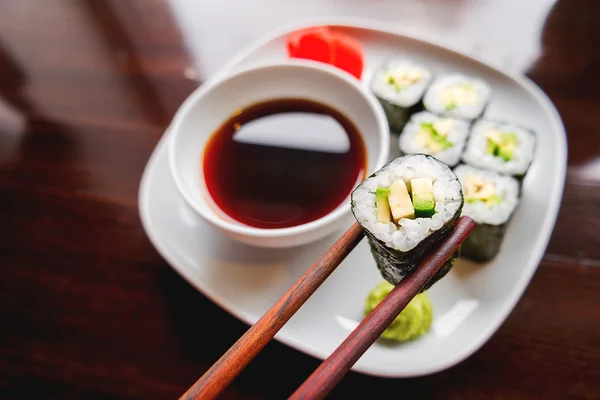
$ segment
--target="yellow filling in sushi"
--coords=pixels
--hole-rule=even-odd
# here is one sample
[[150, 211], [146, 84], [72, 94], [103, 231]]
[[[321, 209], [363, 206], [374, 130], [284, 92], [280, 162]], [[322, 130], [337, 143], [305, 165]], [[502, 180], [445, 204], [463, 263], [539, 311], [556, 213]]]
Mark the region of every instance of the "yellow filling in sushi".
[[445, 150], [453, 146], [453, 143], [448, 140], [447, 137], [450, 131], [455, 126], [455, 120], [448, 118], [446, 119], [441, 119], [432, 123], [421, 123], [420, 129], [415, 138], [417, 144], [426, 148], [427, 148], [430, 154], [435, 154]]
[[417, 68], [412, 68], [402, 67], [389, 71], [384, 75], [384, 79], [386, 83], [392, 86], [398, 91], [399, 91], [419, 81], [423, 78], [423, 74], [421, 70]]
[[478, 97], [474, 87], [469, 84], [452, 84], [440, 91], [440, 97], [445, 106], [446, 110], [451, 110], [459, 106], [472, 106], [478, 104]]
[[435, 214], [435, 203], [433, 195], [433, 181], [429, 178], [418, 178], [410, 180], [410, 192], [405, 182], [401, 179], [396, 180], [389, 188], [380, 188], [376, 189], [376, 215], [378, 222], [385, 223], [393, 222], [397, 225], [399, 220], [406, 218], [410, 219], [430, 217]]
[[485, 152], [486, 154], [490, 154], [500, 158], [507, 162], [513, 159], [515, 150], [516, 150], [519, 143], [517, 136], [511, 132], [501, 132], [495, 129], [489, 129], [485, 134], [487, 141]]
[[465, 200], [470, 203], [483, 202], [489, 207], [491, 207], [502, 202], [502, 197], [496, 194], [496, 188], [494, 183], [485, 180], [467, 172], [465, 187]]

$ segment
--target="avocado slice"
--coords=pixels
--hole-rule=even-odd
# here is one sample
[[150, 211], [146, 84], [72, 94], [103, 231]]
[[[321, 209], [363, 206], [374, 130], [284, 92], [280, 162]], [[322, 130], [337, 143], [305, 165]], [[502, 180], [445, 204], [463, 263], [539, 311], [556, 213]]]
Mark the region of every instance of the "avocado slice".
[[376, 216], [378, 221], [383, 223], [387, 223], [391, 222], [391, 214], [389, 202], [388, 197], [390, 190], [389, 188], [376, 188]]
[[496, 156], [498, 155], [498, 145], [494, 142], [491, 140], [489, 138], [486, 145], [485, 154], [488, 154]]
[[489, 208], [502, 203], [503, 198], [499, 196], [495, 194], [494, 194], [487, 199], [486, 204]]
[[421, 71], [417, 69], [413, 68], [398, 68], [386, 72], [385, 75], [386, 83], [393, 87], [397, 93], [398, 92], [422, 79], [423, 75]]
[[473, 198], [466, 199], [466, 202], [471, 204], [475, 203], [482, 202], [486, 204], [488, 208], [491, 208], [502, 203], [502, 197], [498, 196], [499, 195], [494, 194], [487, 199]]
[[391, 85], [397, 93], [398, 92], [402, 90], [402, 88], [392, 75], [389, 75], [387, 79], [387, 83]]
[[510, 147], [502, 147], [502, 146], [498, 148], [498, 152], [497, 156], [501, 157], [505, 162], [510, 161], [513, 157], [513, 155], [515, 148], [514, 146]]
[[435, 213], [435, 202], [433, 196], [432, 179], [428, 178], [419, 178], [411, 180], [412, 198], [413, 207], [417, 218], [422, 217], [432, 217]]
[[421, 123], [421, 129], [417, 136], [417, 140], [419, 140], [421, 144], [427, 148], [432, 155], [447, 149], [453, 146], [453, 143], [448, 140], [445, 136], [441, 134], [434, 128], [434, 124], [430, 123]]
[[456, 124], [456, 120], [452, 118], [442, 118], [432, 123], [432, 126], [436, 133], [444, 137], [447, 137], [450, 132]]
[[514, 152], [517, 148], [518, 140], [514, 133], [507, 132], [501, 134], [502, 142], [499, 147], [498, 154], [504, 161], [509, 161], [513, 158]]
[[493, 155], [502, 158], [506, 162], [512, 160], [513, 156], [518, 144], [518, 138], [513, 132], [499, 132], [492, 129], [487, 135], [487, 143], [485, 153]]
[[435, 151], [435, 153], [445, 150], [452, 147], [454, 145], [449, 140], [442, 136], [437, 134], [434, 129], [434, 133], [432, 136], [432, 141], [430, 145], [430, 149], [432, 152]]
[[396, 223], [403, 218], [414, 218], [415, 214], [410, 196], [405, 183], [402, 179], [397, 179], [389, 188], [388, 200], [394, 222]]
[[445, 110], [450, 111], [454, 110], [457, 106], [457, 104], [454, 100], [447, 102], [445, 105]]

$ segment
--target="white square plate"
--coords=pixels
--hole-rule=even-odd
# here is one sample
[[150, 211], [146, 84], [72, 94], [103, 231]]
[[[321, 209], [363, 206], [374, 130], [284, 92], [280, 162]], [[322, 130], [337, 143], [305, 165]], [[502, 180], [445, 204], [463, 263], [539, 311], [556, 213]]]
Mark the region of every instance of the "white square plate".
[[[358, 372], [387, 377], [404, 377], [424, 375], [445, 369], [465, 359], [485, 343], [505, 319], [519, 299], [541, 260], [555, 223], [564, 185], [567, 151], [564, 129], [556, 109], [540, 89], [524, 77], [509, 75], [469, 57], [440, 46], [381, 28], [381, 24], [345, 19], [307, 22], [286, 27], [260, 40], [235, 57], [212, 79], [218, 79], [237, 67], [248, 63], [281, 60], [286, 57], [285, 36], [293, 30], [314, 25], [328, 25], [349, 33], [363, 44], [366, 62], [363, 80], [366, 84], [374, 68], [387, 57], [402, 54], [432, 64], [437, 72], [454, 71], [480, 76], [492, 85], [493, 95], [485, 116], [509, 121], [529, 127], [536, 132], [538, 142], [534, 161], [524, 182], [521, 201], [508, 227], [500, 253], [492, 262], [479, 265], [461, 259], [448, 275], [428, 291], [435, 307], [433, 328], [420, 340], [395, 346], [373, 345], [352, 368]], [[246, 323], [252, 324], [319, 258], [336, 239], [335, 234], [317, 243], [297, 248], [271, 250], [246, 246], [230, 240], [210, 227], [188, 208], [177, 192], [168, 168], [166, 146], [167, 131], [156, 147], [144, 171], [139, 192], [140, 215], [146, 232], [155, 247], [176, 271], [215, 303]], [[364, 298], [382, 279], [371, 256], [367, 242], [363, 241], [276, 336], [277, 340], [315, 357], [325, 359], [362, 319]], [[397, 136], [392, 136], [392, 156], [397, 155]]]

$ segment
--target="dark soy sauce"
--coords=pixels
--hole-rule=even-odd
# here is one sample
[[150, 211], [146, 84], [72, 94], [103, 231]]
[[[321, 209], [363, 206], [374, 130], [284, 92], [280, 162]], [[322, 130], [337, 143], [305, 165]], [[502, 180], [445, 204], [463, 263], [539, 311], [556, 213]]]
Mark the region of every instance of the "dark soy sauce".
[[366, 155], [363, 139], [354, 124], [339, 112], [323, 104], [301, 99], [279, 99], [253, 105], [234, 114], [213, 134], [206, 146], [203, 161], [204, 177], [208, 191], [214, 202], [226, 215], [243, 224], [260, 228], [283, 228], [303, 224], [317, 219], [332, 211], [345, 201], [357, 183], [365, 179]]

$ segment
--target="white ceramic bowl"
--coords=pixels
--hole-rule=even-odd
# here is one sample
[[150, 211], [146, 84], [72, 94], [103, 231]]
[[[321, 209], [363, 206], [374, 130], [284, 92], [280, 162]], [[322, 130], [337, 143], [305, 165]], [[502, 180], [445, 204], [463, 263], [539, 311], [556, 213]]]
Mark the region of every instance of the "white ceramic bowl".
[[215, 82], [206, 83], [190, 95], [177, 112], [169, 129], [172, 133], [169, 144], [169, 166], [177, 188], [189, 206], [212, 225], [236, 240], [249, 244], [266, 247], [287, 247], [300, 245], [315, 241], [339, 229], [350, 212], [349, 198], [328, 214], [314, 221], [293, 227], [276, 229], [264, 229], [252, 227], [227, 219], [213, 202], [206, 188], [202, 166], [203, 151], [208, 140], [215, 130], [237, 110], [257, 102], [286, 97], [302, 98], [323, 103], [341, 112], [355, 124], [364, 139], [367, 156], [367, 176], [382, 167], [387, 160], [389, 149], [389, 130], [384, 113], [375, 97], [357, 80], [345, 72], [325, 64], [302, 60], [287, 60], [283, 62], [254, 65], [235, 72]]

